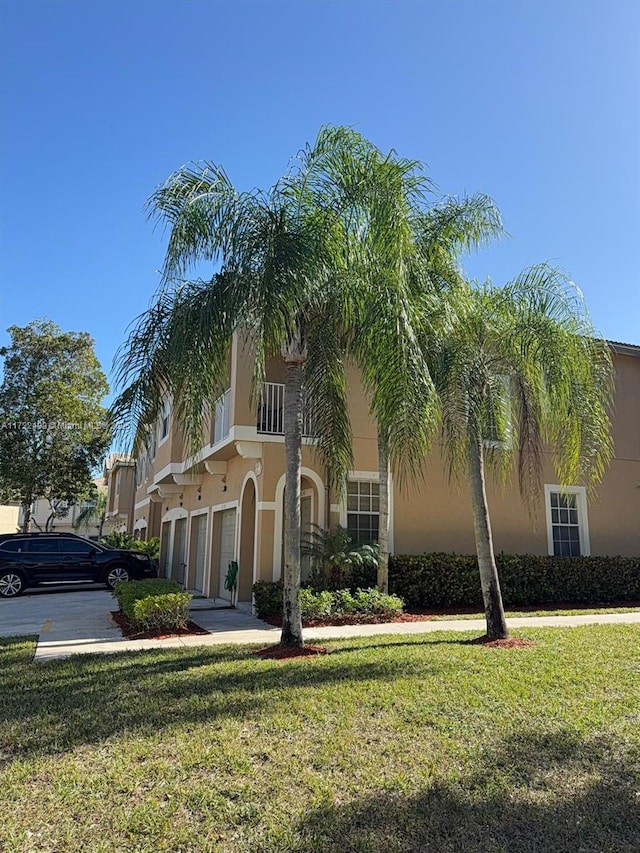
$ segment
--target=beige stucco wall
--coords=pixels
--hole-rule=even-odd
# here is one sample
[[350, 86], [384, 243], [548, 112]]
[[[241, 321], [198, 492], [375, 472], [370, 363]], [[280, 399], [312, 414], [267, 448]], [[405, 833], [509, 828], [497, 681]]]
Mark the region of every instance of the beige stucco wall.
[[[249, 400], [254, 357], [235, 343], [230, 356], [232, 424], [244, 430], [242, 440], [252, 443], [251, 452], [258, 448], [262, 458], [241, 458], [232, 439], [219, 450], [209, 449], [209, 460], [226, 462], [226, 474], [209, 474], [201, 463], [192, 472], [198, 479], [195, 484], [172, 489], [157, 503], [148, 502], [148, 490], [155, 482], [174, 483], [165, 466], [184, 461], [183, 442], [175, 435], [159, 448], [147, 480], [135, 492], [135, 502], [141, 504], [133, 516], [153, 524], [154, 535], [159, 535], [161, 519], [176, 510], [192, 517], [192, 513], [208, 509], [208, 540], [207, 591], [217, 590], [220, 508], [236, 507], [238, 529], [236, 539], [243, 591], [247, 589], [247, 572], [260, 579], [271, 579], [278, 559], [282, 520], [282, 481], [285, 465], [283, 437], [255, 435], [255, 404]], [[640, 359], [629, 355], [616, 355], [617, 386], [613, 430], [616, 455], [588, 512], [591, 554], [640, 555]], [[450, 483], [437, 445], [424, 465], [424, 476], [419, 483], [393, 484], [392, 537], [394, 553], [417, 553], [437, 550], [470, 553], [474, 550], [472, 517], [466, 481]], [[488, 494], [496, 551], [548, 553], [547, 519], [543, 492], [532, 515], [521, 500], [514, 477], [504, 486], [489, 480]], [[378, 466], [375, 425], [369, 415], [369, 406], [355, 370], [348, 366], [349, 404], [354, 440], [354, 472], [374, 476]], [[316, 474], [305, 478], [302, 485], [313, 492], [313, 522], [323, 524], [320, 508], [328, 496], [324, 492], [324, 473], [312, 446], [303, 445], [303, 468]], [[242, 508], [242, 487], [250, 479], [255, 482], [256, 494], [248, 522], [247, 507]], [[332, 525], [345, 518], [340, 495], [328, 495]], [[267, 364], [267, 381], [280, 382], [285, 378], [280, 360]], [[253, 566], [248, 566], [248, 537], [255, 534], [254, 511], [258, 518]], [[541, 484], [554, 484], [558, 481], [547, 456]]]
[[19, 506], [15, 505], [0, 505], [0, 533], [14, 533], [18, 530]]

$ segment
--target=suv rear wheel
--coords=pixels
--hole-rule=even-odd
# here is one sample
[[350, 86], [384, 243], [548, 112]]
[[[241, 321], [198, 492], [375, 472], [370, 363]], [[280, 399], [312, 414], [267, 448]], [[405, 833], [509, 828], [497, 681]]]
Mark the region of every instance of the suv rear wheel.
[[105, 580], [109, 588], [113, 589], [115, 584], [119, 582], [128, 582], [130, 579], [129, 571], [123, 566], [117, 565], [108, 570]]
[[5, 598], [14, 597], [18, 595], [24, 590], [25, 586], [24, 580], [21, 574], [13, 570], [0, 571], [0, 597]]

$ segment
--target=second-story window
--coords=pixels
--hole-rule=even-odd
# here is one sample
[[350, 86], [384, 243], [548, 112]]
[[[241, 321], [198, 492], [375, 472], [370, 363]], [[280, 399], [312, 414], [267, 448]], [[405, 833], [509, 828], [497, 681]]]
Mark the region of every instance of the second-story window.
[[169, 431], [170, 415], [170, 405], [169, 401], [166, 401], [163, 407], [160, 424], [160, 442], [164, 441], [168, 436]]
[[149, 459], [152, 463], [155, 460], [157, 444], [157, 430], [155, 426], [154, 426], [151, 431], [149, 438], [148, 447], [148, 453]]

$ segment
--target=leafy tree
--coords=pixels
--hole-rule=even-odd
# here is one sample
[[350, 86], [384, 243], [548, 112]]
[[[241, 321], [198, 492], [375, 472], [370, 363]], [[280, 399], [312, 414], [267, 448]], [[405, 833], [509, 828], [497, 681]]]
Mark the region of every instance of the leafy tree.
[[467, 284], [458, 289], [455, 318], [433, 353], [433, 374], [441, 403], [444, 446], [452, 475], [466, 473], [470, 486], [477, 554], [489, 639], [506, 638], [507, 629], [494, 553], [486, 485], [486, 470], [489, 466], [506, 479], [515, 463], [521, 494], [533, 513], [540, 502], [542, 468], [545, 449], [549, 450], [561, 485], [583, 484], [593, 491], [612, 455], [609, 415], [613, 388], [611, 355], [607, 344], [594, 333], [581, 293], [566, 276], [545, 263], [528, 269], [502, 289], [488, 282], [479, 287]]
[[[254, 356], [254, 395], [263, 383], [267, 358], [281, 357], [285, 368], [284, 430], [286, 463], [283, 623], [282, 644], [303, 645], [300, 612], [300, 482], [303, 384], [317, 432], [316, 448], [330, 473], [331, 485], [341, 487], [352, 458], [344, 359], [358, 337], [358, 364], [370, 366], [372, 409], [388, 438], [390, 459], [402, 461], [407, 451], [422, 452], [433, 425], [428, 404], [433, 390], [411, 325], [413, 313], [405, 276], [372, 275], [362, 234], [372, 228], [392, 241], [410, 232], [384, 228], [398, 215], [406, 215], [419, 201], [423, 182], [416, 163], [383, 154], [360, 135], [346, 128], [323, 128], [314, 145], [303, 150], [288, 173], [270, 191], [238, 192], [220, 167], [210, 163], [191, 165], [175, 173], [149, 200], [150, 212], [170, 229], [162, 286], [155, 304], [139, 320], [119, 357], [118, 381], [124, 388], [112, 410], [123, 424], [128, 414], [133, 432], [142, 437], [157, 418], [164, 399], [170, 395], [177, 418], [195, 451], [201, 444], [204, 420], [212, 399], [226, 389], [228, 354], [233, 334], [239, 334]], [[186, 271], [202, 261], [218, 264], [217, 272], [207, 281], [183, 281]], [[406, 409], [402, 416], [383, 401], [401, 386]], [[402, 244], [388, 253], [402, 262], [409, 255]]]
[[4, 375], [0, 391], [0, 496], [5, 500], [20, 502], [23, 512], [23, 531], [29, 530], [32, 502], [39, 498], [48, 499], [54, 515], [63, 505], [71, 505], [89, 494], [93, 486], [91, 473], [102, 459], [110, 440], [107, 412], [99, 403], [108, 391], [107, 382], [95, 355], [91, 337], [86, 333], [65, 333], [52, 322], [37, 320], [25, 327], [10, 327], [11, 345], [0, 350], [4, 360]]

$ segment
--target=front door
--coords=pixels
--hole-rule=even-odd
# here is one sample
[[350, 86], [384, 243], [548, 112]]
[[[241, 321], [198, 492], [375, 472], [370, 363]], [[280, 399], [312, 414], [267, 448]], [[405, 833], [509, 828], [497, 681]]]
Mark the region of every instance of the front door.
[[235, 560], [235, 544], [236, 510], [232, 509], [218, 513], [220, 520], [220, 544], [219, 567], [219, 597], [230, 600], [231, 596], [231, 592], [223, 587], [227, 574], [230, 562]]
[[170, 576], [170, 554], [169, 549], [171, 522], [167, 521], [162, 523], [161, 534], [160, 557], [160, 576], [166, 578]]
[[204, 586], [205, 558], [207, 527], [207, 515], [203, 514], [196, 517], [194, 528], [192, 532], [195, 550], [194, 567], [194, 587], [196, 591], [202, 593]]
[[173, 553], [172, 570], [172, 577], [183, 585], [185, 576], [186, 550], [186, 518], [179, 518], [175, 522]]

